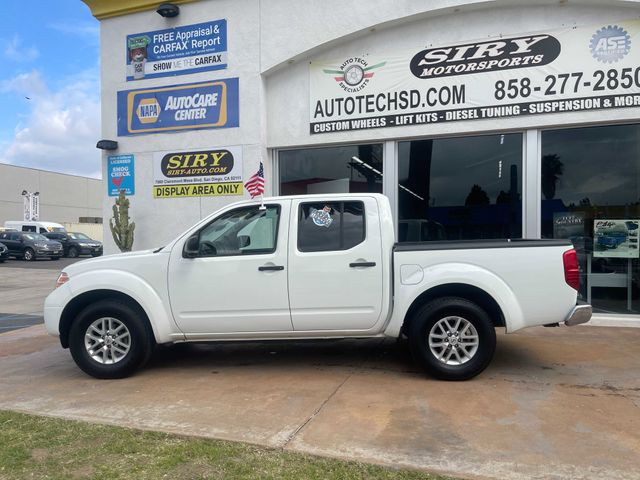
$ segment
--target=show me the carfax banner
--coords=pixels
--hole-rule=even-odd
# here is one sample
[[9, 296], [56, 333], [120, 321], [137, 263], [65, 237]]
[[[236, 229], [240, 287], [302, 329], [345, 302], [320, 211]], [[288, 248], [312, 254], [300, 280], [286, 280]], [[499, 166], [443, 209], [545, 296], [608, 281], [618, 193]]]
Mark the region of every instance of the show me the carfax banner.
[[630, 20], [616, 23], [509, 36], [451, 45], [432, 46], [410, 50], [355, 56], [310, 64], [310, 134], [318, 133], [443, 122], [630, 107], [640, 107], [640, 20]]
[[210, 70], [215, 70], [227, 68], [227, 24], [225, 19], [221, 19], [197, 24], [127, 35], [126, 40], [126, 77], [127, 81], [166, 76], [193, 73]]
[[243, 195], [243, 175], [242, 146], [229, 146], [225, 147], [197, 150], [156, 152], [153, 156], [153, 170], [154, 176], [153, 197], [158, 198], [170, 198], [204, 196], [220, 196]]
[[119, 136], [155, 133], [195, 129], [239, 127], [239, 93], [238, 77], [213, 81], [122, 91], [117, 92], [117, 108], [118, 114], [117, 123]]

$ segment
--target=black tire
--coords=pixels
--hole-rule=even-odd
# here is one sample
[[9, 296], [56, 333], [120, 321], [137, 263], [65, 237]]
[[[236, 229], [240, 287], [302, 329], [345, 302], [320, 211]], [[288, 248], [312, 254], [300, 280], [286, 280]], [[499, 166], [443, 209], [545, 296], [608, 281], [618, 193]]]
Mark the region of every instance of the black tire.
[[97, 254], [92, 253], [91, 256], [95, 258], [96, 257], [98, 257], [102, 255], [101, 253], [97, 253]]
[[23, 252], [23, 259], [27, 261], [35, 261], [36, 257], [35, 253], [33, 249], [29, 247], [27, 247]]
[[59, 260], [60, 257], [51, 257], [51, 260]]
[[79, 255], [79, 251], [77, 247], [72, 246], [72, 247], [69, 248], [67, 255], [70, 258], [77, 258]]
[[[153, 334], [142, 312], [128, 304], [115, 300], [106, 299], [93, 303], [80, 312], [71, 327], [69, 335], [69, 345], [72, 356], [77, 365], [86, 373], [96, 378], [105, 379], [113, 379], [127, 377], [146, 362], [150, 356], [154, 345]], [[129, 331], [131, 340], [129, 350], [124, 357], [115, 363], [109, 364], [101, 363], [90, 356], [85, 346], [85, 334], [93, 322], [103, 317], [109, 317], [117, 319], [126, 326]]]
[[[467, 380], [481, 373], [489, 364], [494, 355], [496, 343], [496, 337], [494, 325], [486, 312], [476, 304], [466, 299], [455, 297], [444, 297], [430, 302], [419, 309], [410, 321], [407, 331], [411, 352], [415, 361], [434, 377], [443, 380]], [[440, 332], [435, 326], [438, 322], [448, 317], [459, 317], [471, 324], [476, 329], [478, 340], [477, 350], [463, 363], [455, 365], [448, 364], [436, 356], [429, 345], [429, 334], [435, 328], [434, 333]], [[436, 350], [448, 353], [453, 347], [449, 346], [449, 342], [458, 342], [458, 336], [455, 340], [447, 338], [441, 341], [447, 342], [448, 347], [436, 347]], [[457, 350], [461, 355], [463, 350]]]

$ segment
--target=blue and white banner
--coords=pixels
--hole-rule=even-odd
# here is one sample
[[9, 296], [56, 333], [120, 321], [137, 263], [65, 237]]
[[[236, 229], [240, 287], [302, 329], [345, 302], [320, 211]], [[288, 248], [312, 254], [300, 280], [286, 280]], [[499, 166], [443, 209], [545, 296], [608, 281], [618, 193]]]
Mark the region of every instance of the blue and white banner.
[[124, 136], [196, 129], [239, 127], [239, 84], [238, 77], [213, 81], [122, 91], [117, 92], [118, 136]]
[[134, 155], [130, 154], [124, 155], [108, 156], [108, 178], [107, 183], [109, 196], [118, 196], [121, 189], [124, 190], [125, 195], [129, 196], [135, 194], [135, 183], [134, 160]]
[[162, 30], [152, 31], [128, 35], [126, 39], [126, 77], [127, 81], [200, 72], [227, 68], [227, 24], [225, 19], [221, 19], [197, 24]]

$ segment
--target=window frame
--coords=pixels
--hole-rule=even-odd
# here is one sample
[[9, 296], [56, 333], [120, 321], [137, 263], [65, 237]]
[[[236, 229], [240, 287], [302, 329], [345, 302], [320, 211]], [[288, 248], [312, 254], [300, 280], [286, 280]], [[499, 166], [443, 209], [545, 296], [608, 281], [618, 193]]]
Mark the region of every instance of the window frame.
[[[199, 253], [191, 258], [215, 258], [238, 257], [243, 257], [259, 255], [269, 255], [275, 253], [278, 247], [278, 238], [280, 230], [280, 226], [282, 206], [279, 204], [265, 204], [266, 210], [275, 207], [277, 214], [277, 222], [274, 237], [274, 247], [268, 251], [263, 249], [255, 253], [246, 253], [242, 252], [239, 254], [226, 254], [204, 255]], [[213, 223], [220, 219], [222, 216], [242, 210], [255, 209], [260, 211], [260, 205], [245, 205], [224, 212], [193, 233], [193, 234], [188, 237], [190, 238], [197, 234], [198, 240], [198, 245], [200, 245], [200, 237], [203, 231]]]
[[[297, 218], [296, 247], [297, 252], [305, 254], [332, 252], [342, 252], [350, 250], [367, 241], [367, 232], [366, 209], [365, 202], [361, 200], [335, 200], [326, 202], [318, 201], [303, 201], [298, 204]], [[305, 205], [312, 205], [323, 204], [340, 204], [341, 208], [340, 213], [340, 240], [341, 248], [337, 249], [321, 250], [301, 250], [300, 245], [300, 231], [302, 224], [300, 217], [302, 210]], [[344, 203], [351, 203], [360, 204], [362, 207], [362, 215], [363, 231], [362, 240], [356, 244], [344, 249], [343, 245], [344, 241], [343, 223], [344, 207]]]

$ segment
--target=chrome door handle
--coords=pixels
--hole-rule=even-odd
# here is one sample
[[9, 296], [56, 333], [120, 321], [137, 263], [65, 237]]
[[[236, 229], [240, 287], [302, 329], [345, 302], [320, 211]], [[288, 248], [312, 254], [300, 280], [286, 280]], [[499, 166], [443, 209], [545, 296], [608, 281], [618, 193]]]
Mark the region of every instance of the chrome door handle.
[[374, 267], [376, 266], [376, 262], [354, 262], [349, 264], [349, 267], [353, 268], [364, 267]]
[[265, 265], [267, 266], [262, 266], [258, 267], [258, 270], [261, 271], [280, 271], [284, 270], [284, 266], [280, 266], [272, 265], [273, 266]]

